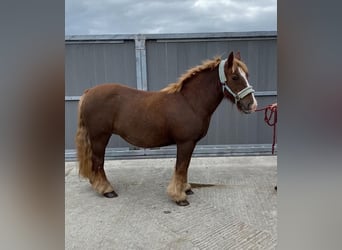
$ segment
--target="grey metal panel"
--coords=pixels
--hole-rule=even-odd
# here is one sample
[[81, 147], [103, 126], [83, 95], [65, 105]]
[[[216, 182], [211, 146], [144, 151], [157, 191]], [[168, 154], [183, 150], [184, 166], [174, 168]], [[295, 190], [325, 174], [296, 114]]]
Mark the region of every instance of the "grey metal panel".
[[82, 95], [83, 91], [88, 88], [102, 83], [113, 82], [119, 82], [136, 88], [136, 76], [135, 53], [135, 46], [134, 41], [125, 41], [125, 43], [113, 44], [98, 43], [92, 44], [66, 44], [65, 53], [65, 68], [66, 94], [67, 96], [78, 95]]
[[251, 83], [257, 91], [277, 91], [277, 44], [276, 40], [267, 40], [263, 41], [259, 40], [260, 41], [252, 41], [248, 42], [248, 51], [244, 54], [242, 54], [243, 59], [245, 60], [249, 69], [249, 77]]
[[65, 104], [65, 149], [74, 149], [75, 147], [75, 139], [77, 123], [77, 112], [78, 102], [74, 102], [68, 101]]
[[[201, 145], [216, 145], [239, 144], [272, 144], [272, 128], [267, 125], [264, 121], [264, 112], [257, 112], [247, 115], [242, 113], [237, 110], [236, 106], [227, 100], [223, 100], [213, 115], [211, 121], [207, 135], [198, 143]], [[276, 97], [259, 97], [258, 99], [259, 107], [263, 107], [269, 104], [276, 102]]]
[[276, 48], [276, 39], [271, 39], [252, 41], [247, 40], [231, 41], [211, 41], [209, 39], [205, 41], [189, 42], [185, 43], [179, 42], [161, 42], [150, 40], [146, 42], [147, 56], [147, 77], [149, 90], [158, 90], [170, 83], [175, 81], [188, 69], [197, 65], [201, 64], [203, 60], [210, 59], [216, 56], [221, 56], [226, 59], [230, 51], [240, 51], [243, 60], [248, 66], [250, 75], [249, 80], [253, 86], [257, 91], [275, 91], [277, 79], [276, 70], [277, 65]]

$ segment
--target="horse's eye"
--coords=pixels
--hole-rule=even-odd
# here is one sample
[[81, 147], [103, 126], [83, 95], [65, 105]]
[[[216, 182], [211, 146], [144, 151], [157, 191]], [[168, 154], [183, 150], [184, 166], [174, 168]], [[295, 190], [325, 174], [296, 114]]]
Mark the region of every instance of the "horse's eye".
[[234, 80], [238, 80], [239, 78], [239, 76], [237, 75], [233, 75], [232, 78]]

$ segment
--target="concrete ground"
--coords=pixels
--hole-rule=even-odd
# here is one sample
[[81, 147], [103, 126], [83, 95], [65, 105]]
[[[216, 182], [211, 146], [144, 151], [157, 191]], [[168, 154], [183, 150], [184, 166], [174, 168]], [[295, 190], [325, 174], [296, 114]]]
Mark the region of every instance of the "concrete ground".
[[192, 183], [194, 194], [187, 197], [191, 205], [184, 207], [178, 206], [170, 200], [166, 193], [166, 188], [171, 178], [175, 160], [170, 158], [158, 159], [114, 160], [105, 162], [105, 169], [108, 177], [119, 197], [111, 199], [105, 198], [95, 193], [88, 182], [78, 177], [77, 162], [66, 162], [65, 187], [65, 249], [145, 249], [149, 250], [162, 249], [275, 249], [277, 241], [277, 192], [273, 189], [277, 181], [277, 169], [276, 156], [248, 156], [244, 157], [224, 157], [192, 158], [189, 170], [189, 182]]

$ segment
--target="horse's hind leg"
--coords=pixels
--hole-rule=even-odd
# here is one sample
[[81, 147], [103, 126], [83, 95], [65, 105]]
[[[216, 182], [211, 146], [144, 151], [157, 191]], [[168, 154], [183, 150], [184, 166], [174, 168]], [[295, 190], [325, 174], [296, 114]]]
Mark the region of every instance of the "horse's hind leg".
[[[190, 183], [186, 182], [185, 185], [185, 186], [184, 190], [187, 195], [191, 195], [195, 193], [192, 191]], [[186, 179], [187, 181], [187, 178]]]
[[105, 149], [108, 143], [111, 134], [103, 134], [92, 139], [92, 167], [93, 175], [91, 179], [90, 177], [90, 182], [92, 186], [99, 194], [103, 194], [105, 197], [110, 198], [116, 197], [118, 196], [110, 183], [107, 179], [104, 169], [104, 161]]
[[183, 206], [189, 205], [189, 202], [186, 200], [187, 196], [186, 191], [191, 190], [191, 186], [187, 182], [187, 173], [193, 150], [195, 146], [195, 143], [189, 142], [188, 143], [177, 145], [177, 157], [175, 169], [173, 176], [169, 185], [168, 184], [167, 193], [178, 205]]

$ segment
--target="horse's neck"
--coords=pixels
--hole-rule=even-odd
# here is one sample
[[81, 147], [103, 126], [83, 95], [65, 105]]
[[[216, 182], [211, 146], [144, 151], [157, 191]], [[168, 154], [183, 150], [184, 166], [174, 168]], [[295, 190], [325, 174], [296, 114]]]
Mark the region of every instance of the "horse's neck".
[[218, 71], [215, 67], [215, 69], [211, 71], [209, 70], [199, 73], [195, 76], [190, 79], [188, 83], [183, 86], [182, 92], [187, 99], [188, 103], [191, 105], [195, 112], [203, 116], [211, 116], [216, 109], [218, 105], [219, 105], [223, 98], [222, 88], [218, 85], [219, 81]]

